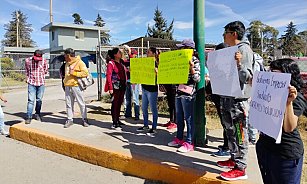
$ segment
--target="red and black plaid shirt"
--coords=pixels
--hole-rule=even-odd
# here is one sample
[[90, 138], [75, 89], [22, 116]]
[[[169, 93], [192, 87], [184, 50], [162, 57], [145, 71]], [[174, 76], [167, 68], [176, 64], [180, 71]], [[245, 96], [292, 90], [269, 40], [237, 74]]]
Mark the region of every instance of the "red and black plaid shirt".
[[45, 76], [48, 72], [48, 65], [46, 60], [44, 59], [40, 61], [34, 61], [31, 57], [26, 59], [25, 67], [27, 78], [27, 83], [36, 86], [40, 86], [45, 85]]

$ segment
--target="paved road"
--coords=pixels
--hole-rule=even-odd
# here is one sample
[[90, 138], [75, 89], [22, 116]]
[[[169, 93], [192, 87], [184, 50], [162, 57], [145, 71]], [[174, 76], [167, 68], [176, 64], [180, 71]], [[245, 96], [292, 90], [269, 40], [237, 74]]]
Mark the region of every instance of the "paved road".
[[[125, 183], [155, 183], [155, 182], [129, 176], [125, 176], [123, 173], [90, 164], [42, 149], [7, 138], [0, 135], [0, 183], [7, 184], [82, 184], [110, 183], [114, 184]], [[4, 105], [3, 109], [5, 113], [6, 124], [11, 125], [22, 121], [25, 116], [27, 100], [27, 87], [15, 89], [4, 94], [5, 98], [9, 101]], [[59, 81], [58, 85], [47, 87], [44, 95], [42, 113], [47, 114], [54, 112], [58, 112], [65, 107], [64, 94]], [[85, 92], [86, 100], [93, 100], [97, 99], [97, 93], [96, 86], [92, 86], [89, 90]]]
[[141, 183], [153, 184], [158, 182], [150, 181], [130, 176], [124, 175], [123, 173], [94, 165], [84, 162], [49, 151], [42, 149], [1, 136], [0, 137], [0, 183], [3, 184], [99, 184], [120, 184], [124, 183], [131, 184], [143, 184]]

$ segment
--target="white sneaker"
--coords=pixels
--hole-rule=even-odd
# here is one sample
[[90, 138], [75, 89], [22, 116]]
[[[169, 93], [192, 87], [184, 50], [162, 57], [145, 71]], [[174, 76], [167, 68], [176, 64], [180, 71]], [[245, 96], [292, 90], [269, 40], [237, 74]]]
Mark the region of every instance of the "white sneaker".
[[9, 131], [8, 133], [4, 128], [0, 128], [0, 134], [2, 135], [6, 135], [4, 136], [9, 135]]

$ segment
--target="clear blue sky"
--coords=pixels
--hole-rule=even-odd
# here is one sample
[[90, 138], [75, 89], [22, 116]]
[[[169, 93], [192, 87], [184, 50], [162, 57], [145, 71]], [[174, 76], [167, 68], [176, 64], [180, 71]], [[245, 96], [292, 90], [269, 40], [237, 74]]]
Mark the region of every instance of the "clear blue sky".
[[[54, 22], [59, 22], [72, 23], [74, 19], [70, 16], [75, 12], [80, 14], [86, 26], [87, 25], [92, 25], [99, 12], [106, 23], [106, 27], [110, 29], [111, 39], [111, 44], [118, 44], [145, 35], [148, 24], [152, 25], [154, 11], [157, 5], [169, 23], [174, 17], [175, 21], [174, 28], [175, 30], [173, 35], [176, 40], [180, 40], [193, 37], [193, 0], [53, 0]], [[299, 31], [307, 30], [307, 0], [216, 0], [207, 0], [205, 3], [205, 35], [206, 43], [217, 43], [222, 42], [222, 37], [223, 27], [229, 22], [236, 20], [240, 20], [248, 27], [249, 22], [256, 19], [260, 20], [264, 23], [277, 28], [282, 35], [290, 21], [293, 21]], [[34, 30], [32, 34], [32, 39], [37, 43], [40, 48], [48, 48], [48, 33], [40, 31], [40, 28], [49, 23], [49, 0], [0, 0], [0, 37], [1, 41], [5, 32], [3, 25], [12, 19], [11, 13], [16, 10], [20, 10], [28, 16], [28, 23], [32, 23]]]

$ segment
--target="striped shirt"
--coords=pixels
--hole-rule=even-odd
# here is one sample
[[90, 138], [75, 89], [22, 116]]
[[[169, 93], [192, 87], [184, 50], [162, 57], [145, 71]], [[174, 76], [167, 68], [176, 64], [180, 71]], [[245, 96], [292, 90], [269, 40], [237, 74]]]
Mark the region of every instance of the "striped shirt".
[[48, 72], [48, 65], [46, 60], [44, 59], [41, 61], [34, 61], [31, 57], [26, 59], [25, 67], [27, 79], [27, 83], [36, 86], [40, 86], [45, 85], [45, 76]]

